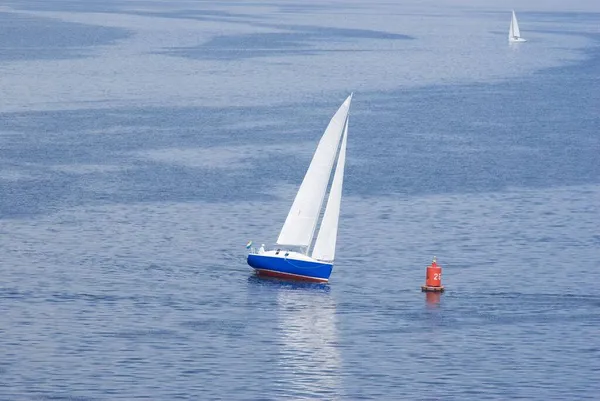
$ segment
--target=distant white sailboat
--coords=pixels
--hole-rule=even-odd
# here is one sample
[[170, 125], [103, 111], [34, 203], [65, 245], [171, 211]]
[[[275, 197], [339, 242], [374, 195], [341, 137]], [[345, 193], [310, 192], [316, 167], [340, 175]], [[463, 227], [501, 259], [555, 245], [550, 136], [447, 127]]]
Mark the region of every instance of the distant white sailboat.
[[[279, 235], [276, 250], [266, 250], [262, 247], [257, 251], [252, 249], [248, 257], [248, 263], [260, 275], [323, 282], [327, 282], [333, 268], [340, 210], [345, 162], [349, 111], [352, 95], [350, 95], [340, 107], [331, 120], [318, 145], [310, 165]], [[311, 252], [311, 247], [330, 179], [331, 185], [327, 202], [318, 233]], [[331, 174], [337, 157], [337, 163], [331, 180]]]
[[526, 42], [526, 40], [520, 36], [520, 31], [518, 23], [514, 9], [512, 12], [512, 17], [510, 25], [508, 38], [510, 43], [519, 42]]

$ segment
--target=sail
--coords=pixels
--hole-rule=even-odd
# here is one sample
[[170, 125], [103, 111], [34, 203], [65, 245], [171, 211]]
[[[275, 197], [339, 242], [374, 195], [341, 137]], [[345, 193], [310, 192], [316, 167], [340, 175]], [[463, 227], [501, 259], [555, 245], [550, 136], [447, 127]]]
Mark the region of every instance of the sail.
[[512, 16], [511, 25], [511, 29], [512, 37], [519, 38], [520, 36], [520, 32], [516, 16], [516, 15], [513, 9]]
[[329, 261], [334, 261], [341, 201], [345, 162], [348, 125], [348, 120], [347, 118], [337, 164], [325, 211], [312, 254], [312, 258], [320, 260]]
[[277, 245], [283, 245], [308, 247], [312, 240], [328, 184], [331, 176], [331, 172], [347, 117], [352, 95], [350, 95], [339, 108], [330, 121], [318, 145], [310, 165], [304, 178], [277, 240]]
[[511, 18], [510, 26], [509, 28], [509, 32], [508, 36], [509, 40], [512, 40], [514, 37], [513, 23], [513, 19]]

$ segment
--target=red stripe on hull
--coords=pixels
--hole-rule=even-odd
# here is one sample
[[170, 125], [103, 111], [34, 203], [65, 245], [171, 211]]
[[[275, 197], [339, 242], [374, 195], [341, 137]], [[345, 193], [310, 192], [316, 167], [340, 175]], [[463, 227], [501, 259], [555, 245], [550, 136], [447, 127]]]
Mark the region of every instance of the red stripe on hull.
[[325, 283], [329, 281], [326, 279], [317, 278], [305, 276], [279, 272], [268, 270], [259, 269], [255, 269], [258, 276], [262, 276], [278, 278], [285, 279], [300, 281], [307, 281], [312, 282]]

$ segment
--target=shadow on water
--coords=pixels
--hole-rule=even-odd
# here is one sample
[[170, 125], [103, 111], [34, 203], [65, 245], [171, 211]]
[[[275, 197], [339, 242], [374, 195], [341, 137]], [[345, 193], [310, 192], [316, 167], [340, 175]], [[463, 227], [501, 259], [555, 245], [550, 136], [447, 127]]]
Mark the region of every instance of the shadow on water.
[[0, 58], [2, 62], [32, 60], [49, 60], [72, 59], [90, 57], [86, 50], [91, 50], [98, 46], [114, 45], [117, 41], [129, 38], [133, 34], [126, 29], [66, 22], [48, 18], [43, 18], [13, 13], [0, 12], [0, 47], [2, 51]]
[[[171, 47], [159, 53], [173, 56], [212, 60], [236, 60], [250, 58], [277, 56], [295, 56], [316, 55], [331, 52], [356, 52], [357, 48], [346, 48], [347, 44], [355, 44], [362, 40], [411, 40], [415, 38], [408, 35], [375, 30], [359, 29], [348, 29], [318, 26], [301, 25], [254, 23], [247, 21], [238, 21], [242, 23], [261, 28], [276, 29], [281, 32], [254, 33], [234, 35], [223, 35], [217, 36], [200, 45], [189, 47]], [[324, 47], [322, 43], [336, 44], [343, 47]], [[193, 18], [186, 14], [185, 19]], [[203, 21], [206, 17], [200, 16]]]

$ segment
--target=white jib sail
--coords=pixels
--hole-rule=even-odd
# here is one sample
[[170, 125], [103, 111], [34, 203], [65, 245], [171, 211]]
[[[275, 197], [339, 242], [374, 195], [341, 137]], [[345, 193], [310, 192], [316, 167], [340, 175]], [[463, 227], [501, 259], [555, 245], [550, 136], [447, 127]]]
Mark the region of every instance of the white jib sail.
[[332, 118], [319, 143], [312, 160], [283, 226], [277, 241], [278, 245], [309, 247], [312, 239], [330, 178], [333, 165], [344, 127], [352, 96], [351, 94], [340, 107]]
[[341, 204], [343, 181], [345, 162], [348, 125], [348, 120], [347, 118], [337, 164], [325, 211], [312, 254], [312, 258], [320, 260], [333, 262], [335, 255], [339, 217]]
[[512, 37], [516, 38], [520, 38], [520, 32], [516, 16], [516, 15], [513, 9], [512, 14], [511, 27], [511, 31]]

